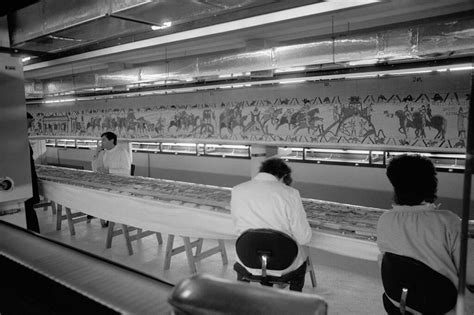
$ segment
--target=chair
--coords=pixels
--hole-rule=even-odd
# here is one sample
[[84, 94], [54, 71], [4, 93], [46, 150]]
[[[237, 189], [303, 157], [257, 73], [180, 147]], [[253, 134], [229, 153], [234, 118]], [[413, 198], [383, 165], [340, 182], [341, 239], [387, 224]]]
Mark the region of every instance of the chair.
[[238, 281], [255, 282], [259, 282], [263, 285], [268, 286], [275, 284], [282, 286], [290, 285], [290, 290], [295, 290], [300, 291], [303, 289], [297, 287], [297, 282], [301, 280], [305, 275], [308, 266], [313, 286], [316, 287], [316, 279], [311, 261], [308, 256], [306, 265], [279, 277], [268, 275], [267, 270], [281, 271], [292, 265], [298, 254], [298, 246], [295, 240], [286, 234], [282, 232], [270, 229], [249, 229], [241, 234], [236, 242], [236, 252], [240, 260], [247, 268], [258, 269], [262, 269], [262, 275], [253, 275], [243, 266], [239, 263], [234, 263], [234, 269], [237, 273]]
[[[412, 258], [402, 256], [386, 252], [382, 260], [381, 272], [384, 289], [383, 300], [384, 307], [388, 314], [413, 314], [409, 311], [416, 311], [425, 314], [445, 314], [456, 306], [457, 290], [453, 283], [447, 278], [429, 267], [423, 263]], [[394, 301], [400, 305], [398, 307], [391, 301]]]
[[270, 288], [263, 288], [251, 286], [241, 283], [215, 277], [208, 275], [198, 274], [186, 279], [176, 285], [168, 299], [169, 304], [173, 307], [173, 314], [180, 315], [188, 314], [199, 315], [204, 315], [211, 314], [215, 315], [234, 314], [270, 314], [275, 315], [284, 314], [313, 315], [323, 315], [327, 314], [327, 302], [317, 295], [284, 291]]

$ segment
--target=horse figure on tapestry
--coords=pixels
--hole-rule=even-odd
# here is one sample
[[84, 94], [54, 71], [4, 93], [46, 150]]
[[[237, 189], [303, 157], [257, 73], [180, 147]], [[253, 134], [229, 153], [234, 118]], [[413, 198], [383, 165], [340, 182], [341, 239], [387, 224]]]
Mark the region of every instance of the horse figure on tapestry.
[[411, 115], [411, 120], [403, 110], [396, 110], [395, 115], [399, 120], [399, 126], [398, 131], [406, 136], [409, 128], [413, 128], [415, 133], [415, 137], [424, 137], [426, 136], [424, 127], [428, 127], [437, 130], [437, 134], [435, 135], [434, 139], [444, 139], [445, 137], [447, 126], [447, 121], [443, 116], [439, 115], [435, 115], [430, 118], [432, 119], [427, 119], [418, 111], [414, 111]]
[[230, 134], [233, 134], [234, 130], [235, 127], [240, 126], [242, 130], [244, 127], [244, 122], [248, 115], [242, 116], [242, 110], [241, 106], [236, 106], [232, 108], [227, 108], [220, 114], [219, 119], [219, 136], [221, 136], [221, 132], [223, 128], [226, 128]]

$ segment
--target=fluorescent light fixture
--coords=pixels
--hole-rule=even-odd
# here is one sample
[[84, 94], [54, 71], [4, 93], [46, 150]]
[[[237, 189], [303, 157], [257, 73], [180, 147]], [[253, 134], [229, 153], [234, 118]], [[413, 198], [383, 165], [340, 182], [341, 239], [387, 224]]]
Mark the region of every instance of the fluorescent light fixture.
[[378, 77], [378, 74], [374, 74], [374, 73], [372, 74], [360, 74], [362, 75], [355, 74], [349, 75], [351, 76], [346, 76], [346, 78], [353, 78], [351, 79], [358, 78], [373, 78]]
[[171, 22], [165, 22], [160, 25], [153, 25], [152, 24], [151, 29], [155, 31], [158, 30], [169, 28], [172, 24]]
[[220, 78], [231, 78], [232, 76], [232, 74], [223, 74], [218, 76]]
[[221, 86], [218, 88], [224, 89], [228, 89], [233, 87], [230, 85], [226, 85], [225, 86]]
[[472, 66], [464, 66], [462, 67], [457, 67], [449, 68], [449, 71], [459, 71], [470, 70], [474, 69], [474, 67]]
[[430, 69], [424, 70], [419, 70], [413, 69], [415, 70], [409, 70], [393, 71], [386, 74], [397, 75], [415, 74], [431, 73], [430, 72], [434, 71]]
[[286, 80], [281, 80], [277, 83], [284, 84], [293, 84], [307, 82], [307, 80], [303, 79], [290, 79]]
[[185, 81], [187, 82], [191, 82], [195, 80], [192, 78], [186, 78]]
[[22, 62], [26, 62], [32, 59], [29, 55], [28, 57], [25, 57], [21, 59]]
[[232, 85], [233, 88], [241, 88], [245, 86], [243, 84], [239, 84], [237, 85]]
[[287, 68], [277, 69], [276, 68], [275, 73], [282, 73], [295, 72], [302, 71], [306, 70], [306, 67], [295, 67], [291, 68]]
[[76, 99], [74, 98], [65, 98], [67, 99], [62, 99], [44, 100], [43, 102], [44, 104], [57, 103], [69, 102], [76, 101]]
[[380, 60], [376, 59], [366, 59], [368, 60], [364, 60], [352, 61], [348, 62], [348, 65], [352, 66], [363, 65], [371, 65], [375, 64]]

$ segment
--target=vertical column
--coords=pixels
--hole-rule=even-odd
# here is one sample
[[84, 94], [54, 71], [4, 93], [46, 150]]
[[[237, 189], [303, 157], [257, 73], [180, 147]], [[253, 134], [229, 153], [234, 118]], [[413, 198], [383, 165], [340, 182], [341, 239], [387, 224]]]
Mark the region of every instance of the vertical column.
[[266, 146], [262, 145], [252, 145], [251, 148], [251, 167], [250, 174], [252, 178], [258, 173], [260, 165], [266, 158]]

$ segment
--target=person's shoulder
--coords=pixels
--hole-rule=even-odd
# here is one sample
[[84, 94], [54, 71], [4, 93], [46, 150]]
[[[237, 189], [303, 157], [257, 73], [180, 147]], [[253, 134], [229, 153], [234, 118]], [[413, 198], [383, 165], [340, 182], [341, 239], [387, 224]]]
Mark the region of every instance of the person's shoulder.
[[434, 213], [438, 216], [440, 220], [442, 220], [448, 224], [451, 225], [456, 225], [460, 224], [461, 220], [461, 219], [458, 215], [453, 212], [449, 210], [435, 210]]
[[252, 184], [252, 180], [248, 180], [248, 181], [243, 182], [234, 186], [232, 189], [234, 191], [235, 191], [239, 190], [244, 189]]

